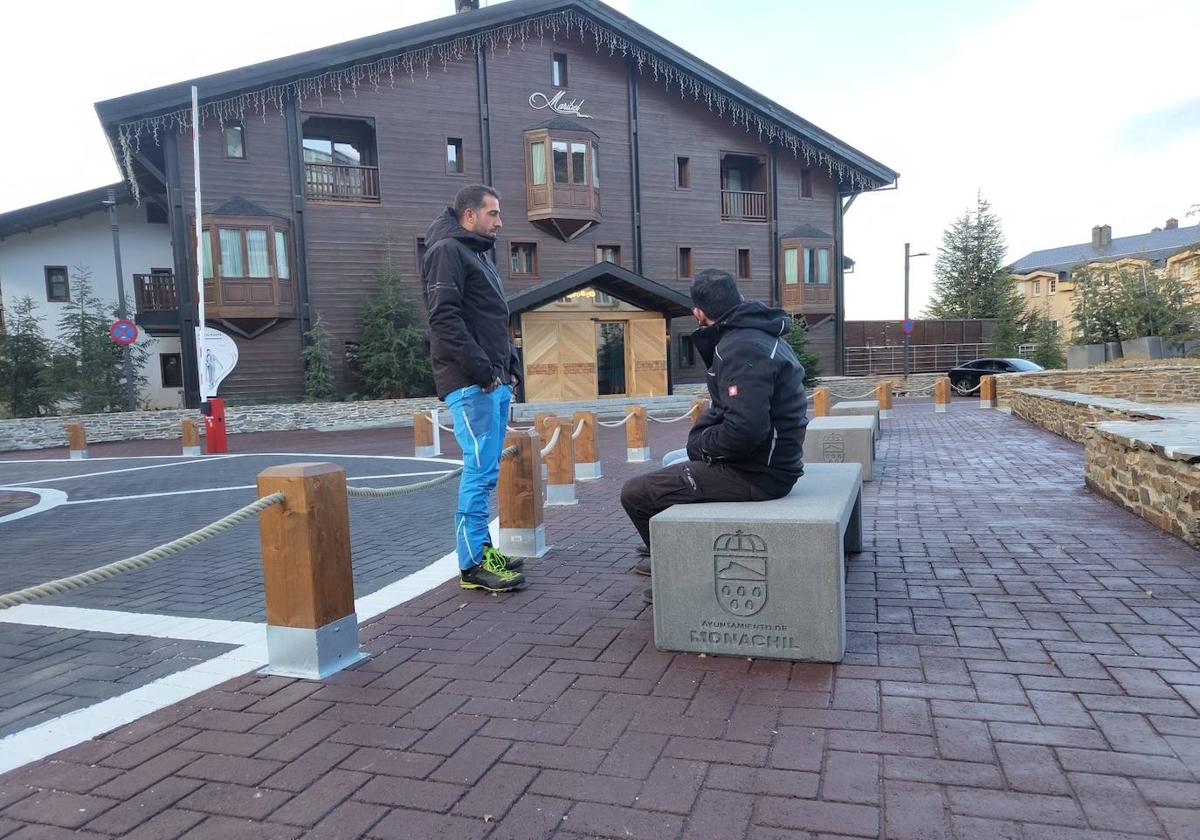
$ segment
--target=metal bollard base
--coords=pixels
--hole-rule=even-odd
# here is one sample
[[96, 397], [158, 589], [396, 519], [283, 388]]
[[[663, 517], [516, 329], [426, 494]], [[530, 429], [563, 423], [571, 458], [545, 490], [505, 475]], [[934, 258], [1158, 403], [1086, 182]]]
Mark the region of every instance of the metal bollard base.
[[186, 446], [182, 448], [182, 455], [186, 457], [198, 457], [202, 455], [201, 447], [197, 446]]
[[995, 400], [980, 399], [980, 409], [995, 409]]
[[415, 457], [422, 458], [438, 457], [437, 446], [417, 446], [415, 449]]
[[948, 406], [943, 404], [935, 404], [935, 413], [944, 413], [948, 410]]
[[368, 657], [359, 650], [358, 625], [356, 612], [316, 629], [267, 625], [268, 666], [263, 672], [272, 675], [307, 679], [322, 679]]
[[531, 558], [538, 558], [544, 556], [548, 550], [545, 538], [545, 524], [532, 528], [506, 528], [502, 527], [498, 529], [498, 547], [501, 552], [514, 557]]
[[647, 446], [643, 448], [627, 448], [627, 462], [633, 463], [638, 462], [645, 462], [650, 460], [650, 450]]
[[594, 480], [602, 477], [602, 472], [601, 463], [597, 461], [598, 462], [580, 463], [575, 464], [575, 479], [578, 481]]
[[574, 484], [558, 485], [552, 484], [548, 484], [546, 490], [546, 505], [551, 506], [559, 506], [574, 505], [578, 503], [575, 492]]
[[89, 458], [88, 450], [84, 449], [85, 450], [70, 450], [70, 460], [85, 460]]

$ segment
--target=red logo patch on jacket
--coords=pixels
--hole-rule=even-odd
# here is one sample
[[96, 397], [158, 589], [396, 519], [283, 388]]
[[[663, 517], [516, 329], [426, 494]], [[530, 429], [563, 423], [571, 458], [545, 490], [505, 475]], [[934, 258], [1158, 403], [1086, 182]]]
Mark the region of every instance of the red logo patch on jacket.
[[739, 396], [738, 386], [735, 384], [728, 386], [728, 396], [733, 397]]

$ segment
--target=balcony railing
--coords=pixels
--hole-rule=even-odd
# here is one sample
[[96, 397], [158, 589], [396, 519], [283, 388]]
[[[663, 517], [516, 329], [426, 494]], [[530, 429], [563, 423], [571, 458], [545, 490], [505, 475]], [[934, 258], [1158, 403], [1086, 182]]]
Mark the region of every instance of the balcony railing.
[[136, 308], [139, 313], [169, 311], [178, 310], [177, 288], [174, 275], [152, 274], [134, 274]]
[[766, 192], [757, 192], [721, 190], [722, 204], [722, 220], [731, 220], [767, 221]]
[[337, 164], [305, 163], [306, 197], [310, 200], [357, 203], [378, 203], [380, 199], [378, 167]]

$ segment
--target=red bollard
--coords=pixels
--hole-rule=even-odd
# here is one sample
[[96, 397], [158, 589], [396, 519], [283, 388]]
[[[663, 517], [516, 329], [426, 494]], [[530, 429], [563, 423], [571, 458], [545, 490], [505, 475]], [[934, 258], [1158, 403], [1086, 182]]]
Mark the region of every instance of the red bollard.
[[203, 403], [202, 408], [204, 414], [206, 433], [205, 445], [207, 454], [228, 453], [225, 407], [223, 398], [213, 398]]

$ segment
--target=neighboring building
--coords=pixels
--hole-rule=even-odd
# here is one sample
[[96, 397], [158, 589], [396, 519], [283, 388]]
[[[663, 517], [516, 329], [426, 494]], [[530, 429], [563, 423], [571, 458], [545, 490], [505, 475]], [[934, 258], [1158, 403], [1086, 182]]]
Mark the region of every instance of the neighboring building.
[[[94, 295], [116, 307], [118, 296], [112, 234], [107, 201], [111, 189], [117, 202], [117, 216], [127, 303], [132, 310], [136, 287], [154, 275], [172, 276], [173, 254], [166, 214], [161, 205], [148, 202], [139, 207], [124, 184], [115, 184], [0, 214], [0, 312], [11, 313], [17, 300], [28, 295], [36, 302], [44, 333], [50, 338], [59, 338], [59, 323], [80, 269], [88, 270]], [[149, 354], [142, 374], [148, 382], [138, 397], [144, 404], [156, 408], [180, 407], [183, 397], [180, 343], [177, 336], [154, 338], [143, 331], [137, 341]]]
[[[826, 372], [841, 370], [843, 303], [842, 215], [857, 194], [894, 184], [898, 174], [596, 0], [515, 0], [480, 10], [476, 1], [460, 0], [450, 17], [196, 80], [204, 116], [200, 136], [207, 323], [233, 334], [241, 360], [220, 393], [237, 399], [292, 398], [303, 394], [302, 337], [318, 314], [334, 337], [338, 387], [344, 394], [355, 387], [345, 354], [358, 338], [357, 318], [387, 258], [416, 297], [426, 228], [459, 188], [474, 181], [492, 184], [502, 195], [503, 229], [495, 252], [510, 301], [512, 335], [523, 357], [525, 399], [663, 394], [676, 382], [701, 382], [704, 368], [690, 344], [689, 281], [697, 271], [713, 266], [734, 272], [746, 293], [809, 319]], [[192, 173], [189, 84], [185, 82], [96, 104], [117, 159], [138, 195], [167, 205], [175, 243], [193, 242]], [[189, 335], [196, 324], [194, 253], [177, 246], [172, 277], [139, 287], [139, 322], [157, 334]], [[188, 404], [196, 403], [194, 347], [183, 345]]]
[[1103, 279], [1107, 273], [1134, 267], [1156, 267], [1185, 280], [1200, 281], [1200, 225], [1180, 228], [1177, 219], [1169, 218], [1163, 228], [1155, 228], [1149, 233], [1113, 239], [1110, 225], [1093, 227], [1091, 242], [1032, 252], [1009, 266], [1012, 276], [1025, 299], [1026, 312], [1040, 312], [1054, 321], [1063, 335], [1069, 336], [1074, 327], [1073, 311], [1074, 299], [1073, 271], [1084, 265]]

